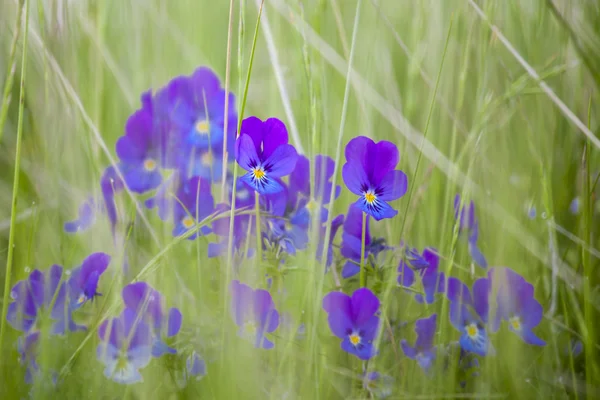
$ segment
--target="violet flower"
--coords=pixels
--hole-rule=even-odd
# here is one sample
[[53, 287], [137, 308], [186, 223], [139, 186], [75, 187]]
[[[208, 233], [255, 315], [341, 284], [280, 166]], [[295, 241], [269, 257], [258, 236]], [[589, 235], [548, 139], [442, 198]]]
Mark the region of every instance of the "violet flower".
[[417, 335], [417, 338], [414, 346], [410, 346], [407, 341], [403, 339], [401, 342], [401, 346], [404, 352], [407, 357], [417, 361], [418, 365], [426, 372], [428, 373], [436, 357], [436, 347], [432, 345], [437, 325], [437, 314], [434, 314], [429, 317], [417, 320], [415, 324], [415, 331]]

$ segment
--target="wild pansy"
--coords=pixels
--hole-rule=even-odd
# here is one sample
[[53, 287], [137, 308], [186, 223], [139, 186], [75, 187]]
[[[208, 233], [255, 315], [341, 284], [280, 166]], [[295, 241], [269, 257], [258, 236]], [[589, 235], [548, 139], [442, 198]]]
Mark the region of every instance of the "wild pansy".
[[84, 330], [84, 327], [76, 325], [72, 320], [70, 307], [68, 307], [67, 290], [65, 284], [62, 280], [62, 266], [54, 265], [44, 272], [36, 269], [29, 275], [28, 279], [17, 282], [10, 291], [12, 302], [8, 305], [7, 320], [15, 329], [25, 332], [31, 332], [42, 329], [48, 325], [50, 333], [62, 335], [67, 331]]
[[489, 344], [488, 331], [488, 323], [490, 284], [488, 278], [481, 278], [476, 280], [473, 285], [472, 293], [464, 283], [455, 277], [449, 277], [447, 283], [447, 296], [450, 301], [450, 320], [452, 325], [461, 332], [459, 343], [463, 350], [483, 356], [494, 350], [490, 342]]
[[380, 325], [379, 310], [379, 299], [367, 288], [359, 288], [350, 296], [341, 292], [332, 292], [326, 295], [323, 300], [323, 309], [327, 312], [329, 326], [333, 334], [342, 340], [341, 347], [344, 351], [354, 355], [363, 360], [367, 360], [378, 354], [374, 348], [373, 343]]
[[125, 128], [126, 134], [119, 138], [116, 144], [116, 153], [120, 160], [118, 167], [128, 188], [134, 193], [145, 193], [158, 187], [163, 179], [160, 168], [166, 166], [168, 133], [156, 126], [154, 113], [152, 94], [148, 91], [141, 96], [142, 107], [131, 115], [127, 121]]
[[26, 369], [25, 374], [25, 383], [29, 384], [33, 383], [34, 378], [39, 372], [39, 366], [37, 362], [37, 356], [40, 334], [38, 330], [18, 338], [17, 347], [19, 355], [19, 363], [25, 366]]
[[152, 343], [151, 354], [155, 357], [159, 357], [166, 353], [175, 354], [178, 352], [173, 348], [168, 346], [166, 342], [178, 334], [181, 328], [182, 320], [182, 314], [176, 307], [170, 308], [165, 315], [163, 307], [163, 299], [160, 293], [144, 282], [137, 282], [128, 285], [123, 288], [122, 295], [125, 306], [130, 309], [135, 311], [137, 315], [149, 325], [152, 338]]
[[330, 235], [329, 240], [326, 244], [325, 238], [327, 225], [325, 223], [319, 227], [319, 233], [317, 247], [317, 251], [316, 255], [317, 261], [322, 262], [322, 258], [326, 249], [327, 253], [326, 254], [326, 264], [325, 262], [326, 270], [330, 267], [333, 262], [333, 242], [340, 227], [342, 227], [345, 219], [344, 215], [340, 214], [334, 218], [331, 222]]
[[76, 233], [85, 231], [91, 227], [95, 223], [96, 219], [96, 215], [98, 212], [103, 210], [102, 204], [101, 204], [92, 197], [88, 197], [78, 208], [78, 215], [77, 219], [64, 223], [64, 231], [68, 233]]
[[497, 308], [495, 312], [493, 323], [495, 329], [498, 328], [501, 320], [507, 321], [509, 325], [509, 329], [514, 332], [527, 343], [533, 345], [542, 346], [547, 343], [538, 337], [533, 333], [532, 329], [539, 325], [543, 317], [543, 307], [534, 297], [534, 286], [513, 270], [505, 267], [497, 267], [491, 269], [488, 273], [488, 277], [494, 289]]
[[147, 366], [151, 359], [152, 353], [152, 335], [149, 326], [135, 311], [129, 308], [125, 308], [118, 318], [105, 319], [98, 329], [98, 335], [101, 341], [97, 348], [97, 358], [105, 365], [104, 375], [109, 379], [122, 384], [130, 384], [144, 381], [139, 370]]
[[177, 382], [181, 388], [185, 387], [192, 378], [198, 381], [207, 375], [207, 369], [205, 360], [195, 351], [193, 351], [185, 358], [185, 365], [178, 377]]
[[279, 314], [275, 307], [274, 303], [269, 292], [263, 289], [253, 289], [237, 280], [233, 280], [230, 286], [232, 296], [231, 305], [231, 312], [235, 323], [239, 328], [238, 334], [252, 343], [256, 348], [273, 349], [274, 343], [266, 337], [266, 334], [275, 332], [279, 325]]
[[428, 373], [436, 357], [436, 348], [433, 344], [433, 339], [436, 332], [437, 320], [437, 314], [434, 314], [429, 317], [417, 320], [415, 324], [415, 331], [417, 335], [417, 338], [414, 346], [409, 345], [407, 341], [403, 339], [401, 342], [401, 346], [405, 355], [409, 358], [417, 361], [418, 365], [426, 372]]
[[398, 199], [406, 193], [408, 181], [406, 174], [400, 170], [395, 170], [399, 160], [399, 153], [397, 147], [393, 143], [386, 141], [375, 142], [368, 137], [360, 136], [350, 140], [345, 149], [346, 162], [343, 167], [342, 173], [345, 184], [351, 192], [359, 196], [359, 200], [355, 203], [360, 209], [377, 220], [394, 217], [397, 213], [387, 202]]
[[[424, 296], [418, 292], [415, 296], [415, 300], [420, 303], [432, 304], [435, 300], [436, 293], [444, 293], [446, 280], [444, 272], [439, 272], [439, 256], [434, 248], [425, 248], [420, 255], [416, 249], [411, 249], [407, 250], [407, 257], [408, 261], [417, 272], [421, 280]], [[404, 273], [409, 273], [405, 268]]]
[[363, 387], [373, 398], [380, 399], [386, 398], [391, 396], [393, 387], [394, 381], [392, 377], [388, 375], [384, 375], [378, 372], [375, 371], [367, 373], [363, 373], [362, 377]]
[[110, 262], [111, 258], [108, 254], [99, 252], [100, 253], [94, 253], [87, 257], [80, 266], [72, 270], [68, 280], [69, 296], [69, 302], [72, 310], [79, 308], [86, 302], [102, 294], [97, 292], [97, 288], [100, 277], [106, 270]]
[[[197, 223], [212, 214], [215, 210], [213, 197], [211, 193], [211, 182], [198, 177], [194, 177], [189, 180], [182, 183], [176, 195], [173, 205], [173, 214], [175, 225], [173, 232], [173, 236], [180, 236], [184, 234], [194, 227]], [[199, 235], [205, 235], [211, 232], [211, 228], [205, 225], [189, 237], [188, 240], [193, 240]]]
[[242, 122], [240, 134], [236, 142], [235, 156], [238, 164], [248, 172], [241, 179], [248, 184], [260, 194], [271, 194], [283, 191], [283, 187], [278, 179], [291, 173], [294, 169], [298, 156], [294, 147], [288, 144], [288, 135], [287, 130], [283, 122], [276, 118], [270, 118], [263, 122], [258, 117], [248, 117]]
[[469, 253], [476, 264], [483, 268], [487, 268], [487, 263], [486, 259], [480, 250], [477, 245], [478, 237], [478, 221], [475, 212], [475, 206], [473, 201], [469, 202], [468, 210], [465, 210], [465, 207], [461, 207], [461, 200], [460, 195], [456, 194], [454, 202], [455, 218], [458, 222], [459, 226], [459, 234], [467, 235]]
[[[325, 155], [319, 155], [315, 156], [311, 169], [311, 162], [305, 156], [299, 155], [296, 165], [289, 177], [289, 198], [288, 203], [295, 209], [299, 210], [306, 207], [310, 211], [316, 212], [314, 203], [320, 204], [321, 207], [327, 205], [338, 197], [341, 191], [341, 187], [337, 184], [331, 199], [332, 184], [331, 179], [332, 179], [335, 167], [335, 163], [333, 159]], [[321, 223], [327, 216], [326, 209], [321, 211]]]
[[[348, 259], [342, 270], [342, 278], [349, 278], [359, 273], [360, 269], [361, 255], [362, 231], [362, 211], [354, 204], [350, 204], [343, 226], [341, 249], [341, 255]], [[365, 260], [371, 255], [375, 258], [383, 251], [388, 249], [383, 238], [379, 238], [375, 239], [371, 238], [369, 226], [370, 222], [370, 215], [367, 215], [366, 220], [365, 245]]]
[[[209, 67], [199, 67], [189, 76], [179, 76], [173, 79], [163, 88], [157, 92], [155, 101], [161, 117], [167, 120], [170, 134], [180, 138], [184, 152], [189, 152], [192, 148], [198, 150], [205, 150], [212, 148], [216, 153], [216, 148], [222, 145], [226, 133], [229, 141], [233, 141], [237, 125], [237, 112], [235, 108], [235, 98], [233, 93], [226, 93], [222, 87], [218, 77]], [[224, 114], [225, 97], [228, 96], [228, 115]], [[228, 132], [224, 132], [224, 120], [228, 120]]]
[[100, 183], [105, 209], [111, 225], [111, 229], [113, 233], [118, 219], [117, 211], [115, 201], [115, 195], [124, 189], [125, 185], [118, 175], [114, 167], [112, 166], [106, 168], [101, 178]]

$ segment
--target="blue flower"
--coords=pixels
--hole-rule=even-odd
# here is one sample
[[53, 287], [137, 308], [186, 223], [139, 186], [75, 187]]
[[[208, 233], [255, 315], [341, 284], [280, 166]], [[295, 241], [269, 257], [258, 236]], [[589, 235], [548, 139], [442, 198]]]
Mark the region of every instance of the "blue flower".
[[359, 288], [350, 296], [341, 292], [332, 292], [326, 295], [323, 300], [323, 309], [327, 312], [329, 326], [333, 334], [342, 340], [341, 347], [344, 351], [354, 355], [363, 360], [368, 360], [377, 354], [373, 344], [375, 338], [379, 329], [380, 321], [378, 314], [379, 310], [379, 299], [367, 288]]
[[395, 170], [399, 160], [399, 153], [397, 147], [393, 143], [386, 141], [375, 142], [368, 137], [360, 136], [351, 140], [345, 148], [346, 162], [342, 169], [342, 173], [345, 184], [351, 192], [359, 196], [359, 200], [355, 203], [360, 209], [377, 220], [394, 217], [397, 213], [387, 202], [398, 199], [406, 193], [408, 181], [406, 174], [400, 170]]
[[176, 354], [177, 350], [167, 345], [166, 341], [178, 334], [181, 328], [182, 322], [182, 315], [179, 309], [173, 307], [169, 309], [166, 316], [163, 309], [163, 302], [162, 295], [144, 282], [138, 282], [127, 285], [123, 288], [122, 295], [125, 306], [130, 309], [135, 311], [149, 326], [152, 334], [152, 347], [151, 352], [153, 357], [159, 357], [166, 353], [172, 354]]
[[104, 375], [109, 379], [122, 384], [130, 384], [144, 381], [139, 370], [150, 363], [152, 352], [152, 337], [150, 329], [134, 310], [126, 308], [118, 318], [104, 320], [98, 330], [98, 335], [101, 341], [97, 348], [97, 358], [105, 365]]
[[78, 210], [78, 215], [77, 219], [64, 223], [64, 231], [68, 233], [74, 233], [86, 231], [88, 229], [95, 223], [96, 219], [96, 215], [98, 211], [102, 211], [103, 209], [102, 205], [97, 202], [93, 197], [88, 197], [80, 206]]
[[487, 268], [487, 260], [477, 245], [478, 237], [478, 221], [475, 212], [475, 206], [472, 200], [469, 204], [467, 211], [465, 207], [461, 207], [461, 200], [460, 195], [456, 194], [454, 202], [455, 218], [458, 222], [459, 226], [459, 234], [463, 234], [467, 236], [469, 253], [476, 264], [483, 268]]
[[[214, 202], [211, 192], [211, 182], [197, 177], [193, 177], [188, 181], [183, 183], [176, 194], [176, 198], [174, 202], [174, 215], [175, 227], [173, 230], [173, 236], [179, 236], [184, 234], [194, 227], [198, 223], [215, 211]], [[210, 226], [205, 225], [187, 239], [191, 240], [200, 235], [205, 235], [211, 232]]]
[[415, 326], [415, 331], [417, 335], [417, 339], [414, 346], [410, 346], [406, 340], [401, 340], [401, 346], [404, 352], [407, 357], [417, 361], [419, 365], [425, 372], [429, 371], [436, 357], [436, 349], [433, 345], [433, 338], [435, 334], [437, 323], [437, 314], [434, 314], [429, 317], [417, 320]]
[[115, 200], [115, 195], [123, 190], [125, 186], [124, 182], [119, 177], [114, 167], [110, 166], [104, 171], [100, 182], [103, 200], [104, 200], [104, 207], [110, 222], [113, 235], [114, 235], [115, 228], [118, 218]]
[[12, 302], [8, 305], [7, 320], [15, 329], [25, 332], [32, 332], [40, 329], [40, 323], [45, 324], [46, 318], [48, 318], [51, 334], [63, 334], [68, 330], [81, 330], [86, 328], [76, 325], [72, 320], [70, 307], [68, 307], [65, 283], [61, 281], [62, 275], [62, 267], [54, 264], [46, 273], [36, 270], [32, 271], [28, 279], [17, 282], [10, 291]]
[[418, 255], [418, 258], [414, 258], [409, 261], [417, 270], [421, 280], [425, 296], [418, 294], [415, 295], [415, 300], [421, 303], [423, 302], [430, 304], [434, 302], [436, 293], [443, 293], [445, 290], [445, 283], [446, 281], [444, 272], [439, 272], [439, 257], [435, 248], [424, 248], [422, 255]]
[[231, 312], [235, 323], [239, 328], [238, 334], [254, 344], [255, 348], [273, 349], [274, 343], [266, 337], [266, 334], [274, 332], [279, 327], [279, 314], [268, 291], [261, 289], [254, 289], [236, 280], [233, 280], [230, 287], [232, 296], [231, 307]]
[[288, 144], [288, 137], [287, 130], [283, 122], [275, 118], [268, 119], [264, 122], [255, 117], [248, 117], [242, 122], [241, 133], [236, 142], [235, 156], [238, 164], [248, 172], [241, 178], [255, 190], [262, 194], [271, 194], [281, 192], [283, 187], [278, 178], [288, 175], [293, 171], [297, 161], [297, 153], [294, 147]]
[[532, 330], [540, 323], [543, 317], [543, 308], [539, 302], [534, 298], [534, 288], [532, 284], [528, 282], [520, 275], [511, 269], [503, 267], [491, 268], [488, 273], [488, 277], [496, 293], [496, 299], [497, 309], [495, 313], [494, 328], [497, 329], [502, 319], [509, 323], [509, 329], [514, 332], [528, 344], [542, 346], [547, 343], [535, 335]]
[[68, 281], [70, 306], [73, 310], [79, 308], [86, 302], [101, 294], [97, 292], [97, 288], [100, 277], [107, 268], [111, 258], [107, 253], [93, 253], [84, 260], [82, 265], [72, 270]]
[[362, 379], [363, 381], [363, 388], [369, 392], [371, 396], [377, 399], [382, 399], [391, 396], [394, 381], [392, 377], [387, 375], [383, 375], [378, 372], [374, 371], [369, 373], [363, 373]]
[[447, 296], [450, 301], [450, 320], [452, 324], [461, 334], [459, 342], [463, 350], [483, 356], [494, 350], [488, 338], [488, 328], [494, 329], [488, 326], [490, 283], [487, 278], [481, 278], [476, 280], [473, 285], [473, 291], [472, 296], [468, 287], [458, 279], [454, 277], [449, 277], [447, 283]]
[[[359, 265], [361, 260], [362, 224], [362, 219], [363, 215], [361, 210], [354, 204], [350, 204], [343, 226], [341, 250], [341, 254], [348, 259], [342, 270], [342, 278], [349, 278], [359, 273], [360, 269]], [[388, 249], [383, 239], [372, 239], [370, 233], [369, 226], [371, 217], [367, 214], [365, 238], [365, 260], [371, 254], [374, 258], [383, 251]]]

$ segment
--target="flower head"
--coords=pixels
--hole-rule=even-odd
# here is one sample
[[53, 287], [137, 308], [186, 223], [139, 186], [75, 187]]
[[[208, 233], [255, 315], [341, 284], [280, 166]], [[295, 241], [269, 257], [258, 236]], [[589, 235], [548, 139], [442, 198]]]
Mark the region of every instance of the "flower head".
[[178, 352], [173, 348], [169, 347], [165, 342], [168, 338], [171, 338], [178, 334], [181, 328], [182, 320], [182, 315], [178, 308], [172, 307], [168, 311], [163, 309], [163, 299], [160, 293], [144, 282], [137, 282], [128, 285], [123, 288], [122, 295], [125, 306], [130, 309], [135, 311], [149, 326], [152, 334], [152, 347], [151, 352], [153, 357], [159, 357], [166, 353], [175, 354]]
[[232, 293], [231, 312], [235, 323], [239, 328], [238, 334], [253, 343], [256, 348], [272, 349], [275, 344], [264, 335], [274, 332], [279, 327], [279, 314], [268, 291], [261, 289], [253, 289], [237, 280], [233, 280], [230, 287]]
[[32, 332], [41, 328], [48, 322], [51, 334], [63, 334], [68, 330], [80, 330], [84, 328], [75, 324], [71, 317], [71, 311], [67, 304], [67, 292], [65, 283], [61, 281], [62, 275], [62, 267], [58, 265], [52, 265], [49, 270], [44, 272], [37, 270], [32, 271], [27, 280], [23, 280], [16, 283], [11, 290], [10, 294], [13, 301], [8, 305], [7, 320], [15, 329], [25, 332]]
[[[296, 165], [289, 178], [290, 203], [296, 204], [304, 200], [306, 202], [315, 201], [325, 205], [331, 202], [332, 179], [334, 171], [335, 163], [329, 156], [321, 155], [316, 156], [312, 164], [312, 170], [310, 160], [301, 154], [298, 158]], [[341, 189], [337, 184], [334, 193], [334, 199], [339, 196]], [[315, 179], [311, 183], [311, 175]]]
[[395, 169], [399, 161], [399, 153], [397, 148], [393, 143], [386, 141], [375, 142], [369, 138], [360, 136], [351, 140], [345, 148], [346, 162], [342, 170], [343, 179], [349, 190], [360, 197], [356, 204], [359, 208], [377, 220], [394, 217], [397, 213], [387, 202], [398, 199], [406, 193], [408, 180], [405, 173]]
[[543, 317], [543, 308], [539, 302], [534, 298], [534, 288], [532, 284], [528, 282], [520, 275], [511, 269], [503, 267], [491, 268], [488, 273], [488, 277], [496, 294], [496, 298], [497, 309], [495, 313], [495, 318], [492, 322], [497, 330], [501, 320], [507, 321], [509, 325], [509, 329], [514, 332], [527, 343], [540, 346], [546, 345], [545, 341], [536, 336], [532, 331], [541, 321]]
[[375, 338], [379, 328], [380, 320], [378, 314], [380, 304], [378, 298], [367, 288], [359, 288], [350, 296], [341, 292], [332, 292], [326, 295], [323, 300], [323, 309], [327, 312], [329, 326], [333, 334], [342, 340], [341, 347], [344, 351], [354, 355], [363, 360], [368, 360], [377, 354], [372, 342]]
[[484, 356], [493, 349], [488, 338], [488, 322], [490, 283], [487, 278], [480, 278], [474, 282], [472, 294], [468, 287], [458, 279], [454, 277], [449, 277], [447, 283], [447, 296], [450, 301], [450, 320], [453, 326], [462, 333], [459, 342], [462, 349], [479, 355]]
[[[175, 225], [173, 232], [173, 236], [179, 236], [184, 234], [194, 227], [197, 223], [210, 215], [215, 210], [213, 197], [211, 193], [211, 186], [210, 181], [196, 177], [194, 177], [189, 180], [181, 184], [173, 204], [173, 214]], [[195, 238], [199, 235], [205, 235], [211, 232], [210, 226], [203, 226], [195, 233], [188, 238], [191, 240]]]
[[469, 204], [468, 209], [461, 207], [461, 200], [460, 195], [456, 194], [454, 202], [455, 218], [458, 222], [459, 226], [459, 234], [467, 235], [469, 253], [476, 264], [483, 268], [487, 268], [487, 260], [477, 245], [478, 237], [478, 221], [475, 212], [475, 206], [472, 200]]
[[437, 314], [434, 314], [429, 317], [417, 320], [415, 324], [415, 331], [417, 335], [417, 339], [414, 346], [410, 346], [406, 340], [401, 340], [401, 346], [406, 356], [417, 361], [420, 367], [426, 372], [428, 372], [434, 362], [436, 355], [436, 349], [433, 345], [433, 339], [436, 329]]
[[72, 270], [71, 274], [68, 281], [70, 306], [73, 310], [80, 307], [86, 302], [101, 294], [97, 292], [97, 288], [100, 277], [105, 271], [110, 263], [111, 257], [105, 253], [93, 253], [84, 260], [82, 265]]
[[369, 373], [364, 372], [362, 377], [363, 381], [363, 388], [369, 392], [373, 398], [380, 399], [386, 398], [391, 396], [394, 381], [392, 377], [388, 375], [383, 375], [378, 372], [374, 371]]
[[89, 197], [81, 204], [78, 210], [78, 215], [77, 219], [64, 223], [64, 231], [68, 233], [74, 233], [86, 231], [88, 229], [95, 223], [96, 219], [96, 213], [103, 209], [102, 205], [97, 202], [93, 197]]
[[430, 304], [434, 302], [436, 293], [443, 293], [445, 290], [445, 283], [446, 281], [444, 272], [439, 272], [439, 257], [435, 248], [425, 248], [421, 254], [415, 251], [412, 259], [408, 260], [417, 270], [420, 277], [424, 292], [424, 296], [416, 293], [415, 298], [418, 302]]
[[283, 187], [278, 179], [291, 173], [294, 169], [298, 157], [295, 148], [288, 144], [288, 136], [286, 127], [281, 121], [275, 118], [268, 119], [264, 122], [255, 117], [249, 117], [242, 122], [241, 133], [237, 140], [235, 153], [238, 164], [248, 172], [242, 177], [243, 181], [250, 185], [253, 189], [262, 194], [270, 194], [282, 191]]
[[[343, 226], [341, 250], [341, 254], [348, 259], [342, 270], [342, 277], [347, 278], [351, 277], [359, 273], [360, 269], [359, 264], [361, 261], [362, 223], [363, 213], [355, 204], [350, 204]], [[383, 239], [373, 239], [370, 234], [369, 223], [370, 225], [370, 215], [366, 215], [365, 246], [365, 260], [370, 255], [377, 258], [377, 255], [388, 248]]]
[[129, 384], [144, 381], [139, 371], [151, 361], [152, 342], [150, 329], [144, 320], [139, 318], [137, 313], [133, 309], [125, 308], [119, 317], [105, 320], [98, 329], [98, 335], [101, 341], [97, 348], [97, 358], [105, 365], [104, 374], [107, 378], [122, 384]]
[[110, 166], [104, 170], [100, 183], [104, 203], [104, 207], [110, 222], [113, 233], [116, 225], [118, 216], [115, 201], [115, 195], [123, 190], [126, 184], [121, 180], [113, 166]]

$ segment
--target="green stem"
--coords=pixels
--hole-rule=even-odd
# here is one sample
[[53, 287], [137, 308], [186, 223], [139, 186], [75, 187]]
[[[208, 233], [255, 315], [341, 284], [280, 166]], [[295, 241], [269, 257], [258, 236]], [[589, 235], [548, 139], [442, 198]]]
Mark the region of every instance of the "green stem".
[[367, 283], [367, 278], [365, 258], [365, 250], [366, 232], [367, 218], [367, 214], [363, 212], [362, 215], [362, 222], [361, 245], [361, 254], [360, 271], [359, 275], [360, 281], [360, 287], [366, 287]]
[[4, 85], [4, 89], [0, 111], [0, 142], [2, 142], [4, 127], [6, 120], [10, 103], [10, 94], [12, 90], [14, 77], [16, 69], [16, 50], [19, 34], [21, 29], [21, 25], [23, 4], [23, 0], [18, 3], [15, 31], [9, 54], [9, 59], [7, 73]]
[[[15, 229], [17, 213], [17, 204], [19, 188], [19, 184], [23, 122], [25, 95], [25, 81], [26, 71], [28, 28], [28, 11], [29, 1], [25, 0], [25, 30], [23, 38], [20, 90], [18, 118], [16, 148], [11, 209], [11, 215], [8, 248], [3, 301], [2, 308], [2, 317], [0, 323], [0, 349], [3, 344], [3, 341], [6, 324], [6, 320], [9, 298], [11, 279], [11, 273], [14, 253]], [[3, 363], [0, 363], [1, 370]]]

